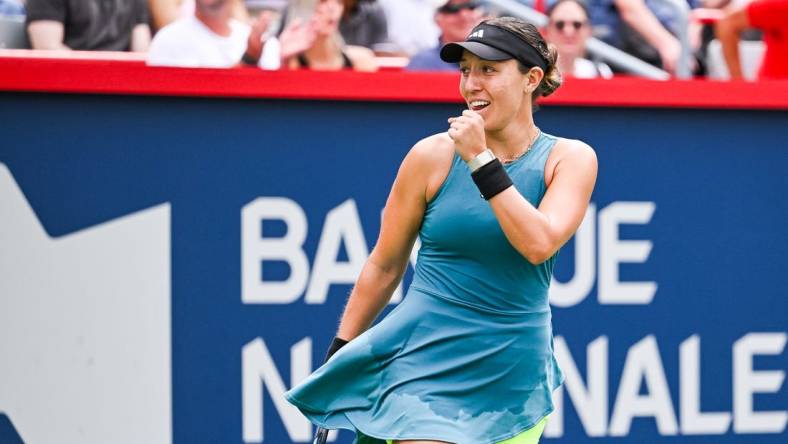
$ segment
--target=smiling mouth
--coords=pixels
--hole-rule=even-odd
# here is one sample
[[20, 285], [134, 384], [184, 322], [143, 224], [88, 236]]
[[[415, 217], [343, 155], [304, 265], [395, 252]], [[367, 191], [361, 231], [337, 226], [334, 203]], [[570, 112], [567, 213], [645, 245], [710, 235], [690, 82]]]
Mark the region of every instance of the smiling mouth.
[[478, 100], [474, 100], [469, 103], [469, 108], [474, 111], [479, 111], [485, 108], [490, 105], [490, 101]]

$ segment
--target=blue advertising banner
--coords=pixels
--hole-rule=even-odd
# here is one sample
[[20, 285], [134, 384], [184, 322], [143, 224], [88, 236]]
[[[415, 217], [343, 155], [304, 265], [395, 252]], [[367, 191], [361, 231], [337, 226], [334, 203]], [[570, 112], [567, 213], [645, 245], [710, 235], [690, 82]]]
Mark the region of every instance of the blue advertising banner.
[[[458, 104], [176, 98], [3, 93], [0, 100], [0, 304], [0, 442], [46, 442], [309, 443], [314, 429], [281, 395], [321, 362], [353, 283], [376, 240], [382, 209], [401, 160], [416, 140], [446, 129], [446, 118], [462, 112]], [[788, 408], [786, 337], [788, 315], [785, 224], [788, 220], [786, 112], [546, 107], [536, 114], [537, 123], [546, 133], [583, 140], [597, 150], [601, 174], [582, 228], [559, 254], [551, 296], [558, 358], [567, 381], [554, 395], [558, 408], [550, 417], [544, 441], [560, 443], [785, 443]], [[334, 442], [351, 443], [352, 433], [340, 432]], [[402, 287], [393, 296], [392, 307], [404, 296]], [[412, 263], [402, 284], [405, 290], [412, 276]]]

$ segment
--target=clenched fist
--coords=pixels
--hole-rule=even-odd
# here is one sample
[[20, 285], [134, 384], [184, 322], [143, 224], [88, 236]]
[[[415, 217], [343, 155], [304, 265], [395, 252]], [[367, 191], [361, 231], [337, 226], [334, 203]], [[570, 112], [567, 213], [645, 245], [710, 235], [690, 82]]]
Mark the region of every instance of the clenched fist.
[[456, 151], [466, 162], [482, 152], [486, 149], [486, 142], [484, 128], [484, 120], [480, 114], [471, 110], [464, 110], [461, 116], [456, 117], [452, 117], [448, 119], [450, 126], [448, 134], [454, 142]]

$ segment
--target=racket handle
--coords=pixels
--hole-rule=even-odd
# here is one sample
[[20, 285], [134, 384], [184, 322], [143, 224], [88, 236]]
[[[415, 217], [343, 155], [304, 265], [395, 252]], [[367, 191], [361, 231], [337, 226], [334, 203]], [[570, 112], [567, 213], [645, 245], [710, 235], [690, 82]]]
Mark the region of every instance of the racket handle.
[[318, 427], [316, 431], [315, 436], [313, 443], [314, 444], [325, 444], [328, 436], [329, 431], [328, 430], [321, 427]]

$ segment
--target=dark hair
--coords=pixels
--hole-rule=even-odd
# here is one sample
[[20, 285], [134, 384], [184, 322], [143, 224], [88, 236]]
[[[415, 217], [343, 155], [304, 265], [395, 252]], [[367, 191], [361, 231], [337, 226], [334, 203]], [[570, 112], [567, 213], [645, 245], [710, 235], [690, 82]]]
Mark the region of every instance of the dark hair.
[[583, 11], [587, 19], [589, 19], [590, 15], [588, 7], [585, 2], [586, 1], [580, 0], [558, 0], [546, 9], [545, 15], [550, 18], [555, 9], [561, 4], [569, 2], [577, 4]]
[[[518, 18], [510, 17], [499, 17], [486, 20], [481, 23], [483, 23], [504, 29], [516, 35], [522, 39], [524, 43], [529, 45], [536, 49], [545, 61], [547, 66], [543, 78], [533, 94], [532, 99], [534, 101], [539, 97], [545, 97], [553, 93], [562, 84], [562, 77], [557, 64], [558, 52], [554, 45], [547, 43], [534, 25]], [[518, 68], [523, 74], [528, 73], [532, 66], [526, 66], [518, 61]]]

